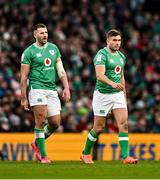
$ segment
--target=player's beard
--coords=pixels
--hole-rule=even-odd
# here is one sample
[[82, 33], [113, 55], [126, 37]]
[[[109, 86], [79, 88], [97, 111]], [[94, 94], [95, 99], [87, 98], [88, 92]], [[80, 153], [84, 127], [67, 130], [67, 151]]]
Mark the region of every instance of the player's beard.
[[111, 47], [110, 47], [110, 51], [113, 53], [114, 53], [119, 49]]
[[120, 47], [118, 46], [114, 46], [116, 47], [110, 47], [110, 49], [113, 53], [119, 50]]
[[40, 46], [44, 46], [47, 42], [47, 38], [45, 39], [43, 39], [39, 37], [38, 39], [38, 43]]

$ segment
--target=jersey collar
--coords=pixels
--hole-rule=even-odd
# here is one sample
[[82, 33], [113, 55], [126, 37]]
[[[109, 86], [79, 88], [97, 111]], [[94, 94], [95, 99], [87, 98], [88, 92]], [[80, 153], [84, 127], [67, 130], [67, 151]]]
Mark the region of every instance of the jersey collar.
[[118, 51], [117, 50], [116, 54], [114, 54], [110, 52], [109, 51], [107, 48], [108, 47], [104, 47], [105, 50], [113, 56], [117, 56], [118, 55]]
[[36, 45], [36, 43], [33, 43], [34, 46], [39, 49], [43, 49], [47, 47], [48, 46], [48, 42], [43, 46], [41, 47]]

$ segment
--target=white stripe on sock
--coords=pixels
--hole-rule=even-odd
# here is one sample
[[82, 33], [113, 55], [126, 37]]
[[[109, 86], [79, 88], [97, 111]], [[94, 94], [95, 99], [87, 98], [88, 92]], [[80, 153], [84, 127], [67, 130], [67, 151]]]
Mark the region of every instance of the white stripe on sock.
[[35, 138], [44, 138], [45, 137], [44, 132], [38, 133], [36, 131], [35, 136]]
[[96, 138], [94, 138], [89, 132], [88, 137], [89, 139], [94, 142], [98, 139]]
[[130, 139], [127, 137], [119, 137], [119, 141], [128, 141]]

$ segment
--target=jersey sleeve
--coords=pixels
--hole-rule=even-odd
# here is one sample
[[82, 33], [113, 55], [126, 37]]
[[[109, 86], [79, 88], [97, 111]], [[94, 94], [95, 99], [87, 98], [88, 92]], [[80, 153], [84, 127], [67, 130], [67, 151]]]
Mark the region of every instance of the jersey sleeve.
[[124, 63], [124, 67], [125, 66], [127, 59], [125, 55], [122, 56], [122, 58]]
[[125, 55], [119, 51], [118, 50], [119, 54], [123, 60], [124, 66], [125, 66], [127, 59]]
[[127, 60], [126, 56], [124, 56], [124, 65], [125, 65]]
[[61, 55], [58, 47], [57, 46], [55, 47], [56, 49], [57, 58], [61, 58]]
[[29, 50], [28, 49], [26, 50], [22, 53], [21, 60], [21, 64], [31, 64], [31, 54]]
[[103, 53], [99, 52], [98, 52], [94, 58], [93, 62], [94, 60], [94, 65], [105, 65], [106, 63], [106, 58]]

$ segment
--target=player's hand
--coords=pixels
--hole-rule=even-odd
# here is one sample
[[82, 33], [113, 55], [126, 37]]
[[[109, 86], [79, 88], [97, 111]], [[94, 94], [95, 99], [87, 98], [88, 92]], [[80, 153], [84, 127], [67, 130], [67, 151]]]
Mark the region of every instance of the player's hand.
[[24, 110], [29, 111], [28, 102], [27, 98], [22, 98], [21, 101], [21, 106]]
[[65, 88], [62, 93], [62, 97], [65, 102], [68, 102], [70, 99], [71, 98], [70, 91], [68, 88]]
[[120, 83], [116, 83], [114, 82], [110, 85], [115, 89], [124, 91], [122, 90], [124, 90], [124, 86]]

